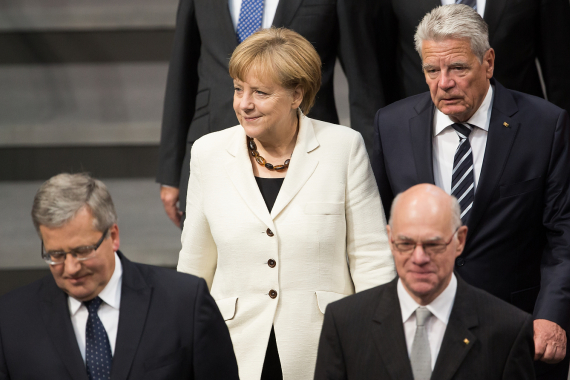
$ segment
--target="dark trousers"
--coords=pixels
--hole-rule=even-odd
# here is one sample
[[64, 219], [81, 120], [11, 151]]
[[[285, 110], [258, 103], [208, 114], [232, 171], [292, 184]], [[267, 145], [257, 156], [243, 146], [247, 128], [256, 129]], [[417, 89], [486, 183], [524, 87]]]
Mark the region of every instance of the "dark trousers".
[[274, 328], [272, 328], [269, 339], [265, 358], [261, 378], [261, 380], [283, 380], [282, 370], [278, 353], [275, 335]]
[[535, 363], [535, 371], [537, 380], [568, 380], [568, 376], [570, 363], [570, 356], [568, 353], [568, 346], [567, 349], [567, 354], [563, 361], [559, 363], [555, 364], [548, 364], [543, 362], [537, 361]]

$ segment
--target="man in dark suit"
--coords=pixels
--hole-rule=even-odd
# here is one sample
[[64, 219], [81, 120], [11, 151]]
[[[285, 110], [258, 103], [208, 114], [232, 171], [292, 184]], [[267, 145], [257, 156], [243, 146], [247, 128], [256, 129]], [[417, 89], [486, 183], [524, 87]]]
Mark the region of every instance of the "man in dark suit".
[[378, 28], [377, 33], [392, 41], [386, 50], [378, 50], [375, 55], [368, 58], [386, 65], [387, 57], [394, 57], [390, 61], [391, 67], [384, 72], [387, 77], [383, 83], [388, 103], [427, 91], [420, 59], [415, 53], [414, 40], [415, 28], [426, 13], [439, 6], [456, 2], [473, 6], [489, 25], [489, 33], [490, 43], [496, 53], [496, 64], [495, 77], [507, 88], [541, 97], [544, 97], [539, 71], [535, 61], [538, 60], [544, 81], [547, 99], [570, 113], [570, 76], [567, 69], [570, 65], [570, 4], [568, 0], [522, 0], [518, 1], [498, 0], [386, 0], [382, 9], [384, 22], [375, 24]]
[[203, 279], [161, 268], [131, 262], [118, 250], [120, 241], [113, 202], [104, 184], [83, 174], [61, 174], [50, 179], [37, 191], [32, 212], [33, 221], [42, 241], [42, 257], [50, 265], [51, 275], [0, 298], [0, 380], [39, 379], [77, 380], [142, 379], [238, 379], [237, 365], [227, 327]]
[[[222, 130], [238, 124], [232, 105], [233, 97], [233, 84], [228, 72], [229, 58], [241, 39], [249, 34], [242, 32], [239, 19], [244, 14], [252, 18], [259, 17], [259, 27], [286, 27], [299, 33], [314, 45], [322, 60], [322, 85], [310, 114], [311, 118], [338, 124], [338, 118], [334, 99], [333, 78], [336, 57], [340, 59], [349, 83], [351, 112], [351, 127], [362, 133], [370, 151], [373, 132], [373, 113], [385, 104], [378, 69], [365, 58], [373, 54], [376, 45], [374, 31], [375, 26], [368, 22], [369, 8], [376, 5], [366, 0], [246, 0], [180, 0], [174, 44], [168, 76], [164, 108], [157, 180], [161, 185], [161, 196], [167, 215], [179, 227], [182, 214], [185, 210], [186, 190], [189, 177], [190, 150], [193, 142], [207, 133]], [[262, 3], [261, 12], [247, 11], [246, 4]], [[251, 33], [255, 28], [244, 30]]]
[[394, 202], [392, 216], [387, 229], [398, 277], [390, 283], [353, 295], [329, 305], [326, 310], [319, 346], [315, 380], [381, 380], [385, 379], [416, 380], [484, 379], [489, 380], [534, 379], [533, 361], [532, 316], [466, 283], [453, 273], [455, 258], [463, 252], [468, 227], [461, 225], [458, 201], [433, 185], [423, 184], [414, 187], [399, 195]]
[[492, 79], [494, 67], [494, 51], [488, 45], [486, 24], [475, 11], [464, 5], [448, 5], [434, 10], [424, 18], [418, 27], [416, 38], [430, 92], [405, 99], [380, 110], [375, 121], [375, 146], [372, 162], [384, 207], [388, 210], [395, 195], [418, 183], [434, 183], [460, 200], [463, 220], [470, 230], [464, 253], [456, 260], [456, 270], [464, 280], [534, 315], [536, 358], [546, 363], [537, 363], [537, 374], [545, 373], [547, 379], [567, 379], [568, 357], [559, 365], [544, 364], [560, 362], [566, 355], [566, 335], [570, 320], [570, 221], [570, 123], [567, 112], [539, 98], [506, 89], [499, 82]]

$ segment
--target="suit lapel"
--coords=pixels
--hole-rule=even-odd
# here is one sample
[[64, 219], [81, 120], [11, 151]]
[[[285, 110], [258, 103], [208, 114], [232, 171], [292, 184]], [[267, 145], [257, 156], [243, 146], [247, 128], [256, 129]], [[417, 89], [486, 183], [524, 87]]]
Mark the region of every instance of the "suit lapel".
[[287, 27], [291, 22], [297, 10], [301, 4], [303, 0], [287, 0], [285, 1], [279, 1], [279, 2], [274, 19], [272, 25], [276, 27]]
[[127, 379], [135, 355], [143, 332], [147, 314], [151, 299], [152, 289], [148, 285], [135, 265], [118, 252], [123, 268], [123, 273], [119, 320], [115, 352], [113, 358], [113, 362], [111, 374], [111, 379], [116, 380]]
[[441, 380], [447, 380], [451, 379], [471, 349], [475, 344], [477, 339], [471, 330], [478, 326], [478, 318], [477, 311], [471, 302], [466, 284], [457, 276], [458, 286], [456, 296], [442, 343], [431, 378]]
[[313, 173], [318, 164], [318, 159], [310, 153], [320, 145], [315, 136], [314, 129], [311, 120], [300, 113], [300, 126], [296, 144], [286, 176], [271, 212], [272, 220], [290, 203], [293, 198], [300, 190]]
[[71, 378], [79, 380], [88, 380], [85, 364], [81, 355], [69, 313], [67, 298], [64, 292], [59, 289], [52, 278], [46, 278], [40, 294], [41, 301], [40, 306], [40, 311], [47, 331], [53, 343], [53, 346], [58, 353], [69, 373]]
[[406, 342], [404, 333], [400, 306], [396, 288], [398, 277], [386, 286], [384, 293], [382, 293], [373, 317], [371, 332], [377, 348], [385, 368], [392, 380], [413, 380], [413, 376], [408, 354]]
[[413, 154], [417, 173], [418, 183], [427, 183], [434, 184], [433, 163], [432, 152], [433, 148], [433, 136], [432, 132], [433, 116], [433, 107], [429, 95], [426, 95], [415, 107], [417, 115], [411, 118], [409, 122], [410, 134]]
[[492, 37], [499, 26], [500, 21], [504, 13], [504, 9], [508, 0], [494, 0], [486, 2], [485, 9], [483, 17], [487, 23], [489, 27], [489, 35], [491, 38], [491, 45], [492, 43]]
[[218, 30], [220, 31], [219, 41], [225, 41], [228, 45], [228, 51], [233, 52], [238, 44], [236, 32], [234, 27], [229, 8], [229, 4], [228, 0], [207, 0], [207, 2], [211, 2], [211, 6], [213, 7], [213, 12], [209, 13], [210, 16], [215, 15], [215, 19], [219, 26]]
[[[520, 124], [510, 117], [517, 112], [518, 108], [514, 100], [504, 87], [495, 81], [491, 81], [495, 86], [495, 91], [490, 122], [485, 151], [479, 182], [476, 190], [472, 212], [467, 224], [469, 229], [470, 235], [474, 233], [488, 205], [495, 190], [499, 185], [500, 178], [508, 158]], [[506, 127], [504, 123], [508, 123]]]
[[236, 129], [236, 133], [231, 137], [230, 142], [226, 149], [230, 155], [225, 166], [226, 172], [236, 189], [250, 210], [267, 226], [274, 230], [274, 225], [254, 177], [248, 150], [246, 144], [246, 135], [242, 127]]

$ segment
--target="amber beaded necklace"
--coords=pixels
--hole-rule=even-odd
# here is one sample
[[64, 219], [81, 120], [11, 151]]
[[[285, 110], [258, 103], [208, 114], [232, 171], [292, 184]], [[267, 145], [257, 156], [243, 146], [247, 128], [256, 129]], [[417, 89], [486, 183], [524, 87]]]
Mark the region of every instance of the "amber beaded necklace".
[[283, 165], [275, 165], [275, 166], [268, 162], [261, 156], [257, 150], [257, 147], [255, 143], [253, 138], [247, 136], [247, 143], [250, 153], [254, 158], [259, 165], [264, 166], [268, 169], [271, 170], [281, 171], [288, 168], [291, 159], [286, 159]]

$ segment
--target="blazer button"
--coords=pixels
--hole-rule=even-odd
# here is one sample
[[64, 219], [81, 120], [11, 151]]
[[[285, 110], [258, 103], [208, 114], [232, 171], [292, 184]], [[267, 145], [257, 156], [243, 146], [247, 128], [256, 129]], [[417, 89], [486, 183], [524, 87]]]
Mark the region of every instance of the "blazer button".
[[276, 261], [272, 259], [269, 259], [268, 261], [268, 265], [270, 268], [274, 268], [276, 265]]
[[266, 233], [269, 237], [273, 237], [274, 235], [274, 233], [268, 228], [267, 227]]
[[456, 265], [460, 267], [464, 265], [465, 263], [465, 259], [464, 259], [460, 257], [456, 259]]
[[270, 298], [275, 299], [277, 296], [277, 292], [274, 290], [270, 290], [269, 293]]

